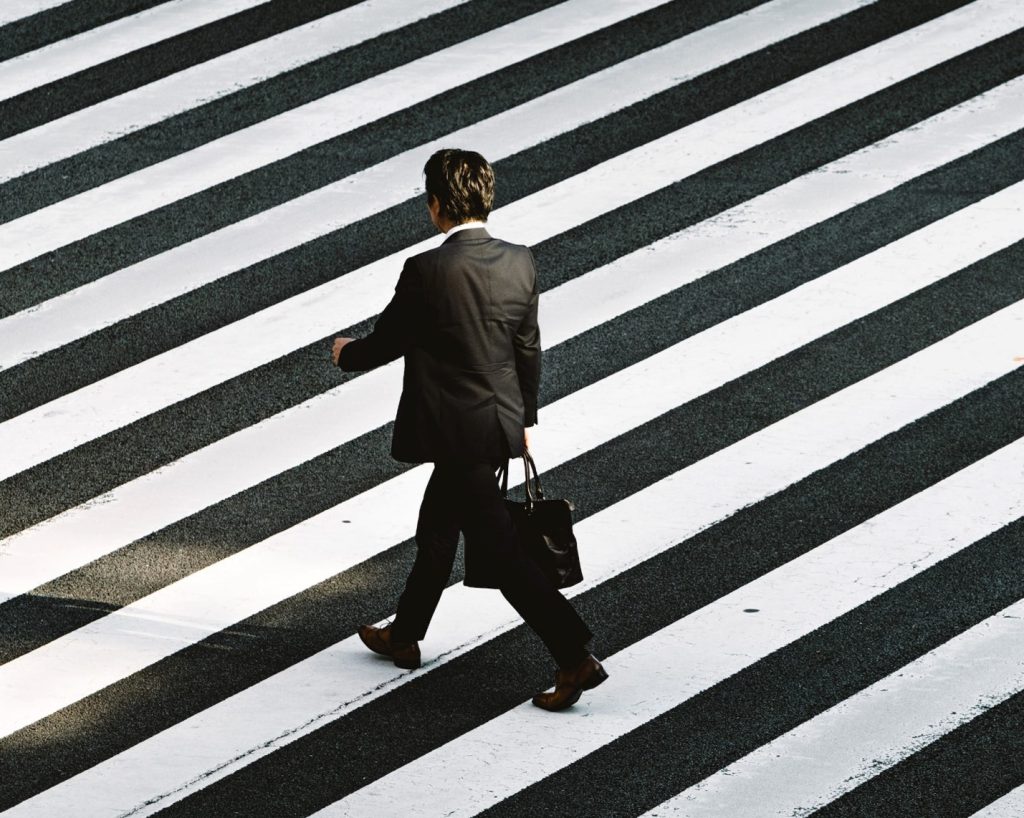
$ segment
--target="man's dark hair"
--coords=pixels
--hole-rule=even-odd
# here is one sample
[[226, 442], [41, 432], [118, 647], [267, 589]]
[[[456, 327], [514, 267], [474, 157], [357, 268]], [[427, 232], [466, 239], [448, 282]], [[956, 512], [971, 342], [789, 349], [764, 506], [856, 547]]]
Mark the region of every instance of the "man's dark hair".
[[476, 152], [458, 149], [443, 149], [434, 153], [428, 160], [424, 168], [426, 190], [428, 199], [433, 196], [439, 200], [441, 215], [456, 224], [471, 220], [486, 221], [493, 205], [494, 193], [494, 176], [492, 168], [483, 156]]

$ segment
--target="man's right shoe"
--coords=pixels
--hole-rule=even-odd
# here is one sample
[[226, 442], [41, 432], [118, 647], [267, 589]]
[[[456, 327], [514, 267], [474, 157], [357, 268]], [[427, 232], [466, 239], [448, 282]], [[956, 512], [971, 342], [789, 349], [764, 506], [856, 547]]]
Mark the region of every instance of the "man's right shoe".
[[359, 635], [364, 644], [373, 652], [392, 658], [395, 665], [400, 668], [407, 669], [415, 669], [420, 667], [421, 663], [420, 651], [417, 642], [403, 642], [393, 640], [391, 634], [391, 624], [381, 628], [369, 625], [361, 625], [358, 630]]
[[535, 706], [551, 711], [562, 710], [576, 703], [584, 690], [590, 690], [598, 686], [608, 678], [608, 673], [593, 655], [588, 655], [575, 668], [556, 671], [556, 683], [553, 691], [540, 693], [534, 696], [532, 701]]

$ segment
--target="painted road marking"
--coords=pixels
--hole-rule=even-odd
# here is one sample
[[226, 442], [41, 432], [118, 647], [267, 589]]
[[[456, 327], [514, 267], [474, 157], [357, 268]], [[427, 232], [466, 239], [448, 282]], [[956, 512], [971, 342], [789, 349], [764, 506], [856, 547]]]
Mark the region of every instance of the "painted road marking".
[[[611, 678], [605, 695], [597, 691], [560, 719], [557, 732], [552, 732], [551, 717], [528, 702], [448, 743], [315, 814], [319, 816], [360, 816], [390, 813], [412, 816], [471, 816], [637, 728], [737, 672], [962, 549], [1024, 514], [1024, 498], [1004, 475], [1024, 472], [1024, 441], [1017, 441], [826, 543], [606, 659]], [[953, 639], [940, 655], [960, 669], [974, 651], [992, 659], [990, 666], [964, 678], [956, 675], [944, 689], [931, 690], [933, 707], [902, 715], [916, 725], [927, 714], [941, 715], [960, 701], [976, 702], [989, 691], [1004, 698], [1024, 684], [1024, 633], [1019, 619], [988, 622], [988, 637], [977, 647], [972, 640]], [[649, 507], [654, 515], [685, 507], [678, 491], [662, 497], [663, 505]], [[620, 545], [636, 539], [629, 528], [647, 517], [630, 515], [628, 524], [623, 520]], [[705, 814], [739, 816], [755, 812], [716, 810]], [[1014, 652], [998, 662], [992, 654], [1000, 647]], [[829, 747], [831, 762], [842, 756], [842, 749]], [[878, 740], [884, 740], [886, 730], [873, 724]], [[811, 767], [793, 785], [817, 772]], [[769, 789], [758, 793], [770, 802]], [[756, 815], [774, 815], [760, 807]], [[757, 617], [744, 612], [757, 607]]]
[[47, 123], [0, 142], [0, 183], [138, 130], [310, 62], [468, 1], [464, 0], [420, 0], [413, 4], [403, 0], [365, 0], [354, 6], [230, 52]]
[[[926, 351], [803, 410], [680, 471], [583, 520], [576, 528], [581, 543], [586, 543], [587, 580], [566, 593], [575, 596], [672, 547], [737, 510], [770, 495], [866, 445], [930, 408], [906, 397], [888, 397], [903, 387], [913, 391], [919, 377], [930, 389], [950, 371], [940, 369], [947, 351], [961, 361], [972, 355], [970, 342], [959, 348]], [[724, 638], [749, 626], [748, 606], [766, 612], [757, 639], [794, 639], [793, 627], [814, 628], [810, 616], [831, 618], [969, 545], [1006, 519], [1024, 513], [1024, 500], [1004, 476], [1023, 467], [1024, 441], [1017, 441], [679, 622], [685, 633], [674, 638], [681, 644], [690, 640], [695, 648], [680, 659], [686, 679], [696, 666], [726, 676], [740, 669], [727, 660], [755, 661], [759, 655], [719, 656]], [[12, 811], [12, 818], [58, 814], [66, 804], [89, 805], [91, 812], [136, 804], [140, 815], [150, 814], [418, 677], [368, 658], [355, 635], [236, 694], [27, 801]], [[520, 623], [501, 596], [459, 585], [446, 590], [425, 645], [425, 673]], [[610, 710], [601, 709], [601, 720], [630, 717], [618, 685], [630, 672], [613, 658], [609, 663], [616, 680]], [[890, 400], [918, 405], [898, 407], [893, 414], [863, 412], [850, 427], [835, 420], [858, 406], [887, 407]], [[796, 610], [788, 630], [773, 636], [777, 610], [786, 610], [794, 596], [804, 600], [804, 610]], [[552, 439], [573, 429], [570, 408]], [[940, 526], [920, 526], [922, 516], [945, 520]], [[841, 590], [828, 587], [854, 576], [860, 580]], [[583, 708], [601, 706], [598, 694], [584, 699]], [[663, 654], [665, 641], [656, 635], [649, 643]], [[692, 686], [675, 692], [690, 696], [702, 688]], [[819, 608], [820, 599], [831, 600], [832, 608]], [[707, 687], [718, 679], [692, 680]], [[759, 644], [757, 650], [775, 649], [769, 644]]]
[[[338, 573], [413, 535], [416, 507], [429, 474], [426, 463], [124, 607], [0, 666], [0, 695], [10, 706], [0, 713], [0, 737], [16, 731], [116, 681]], [[728, 470], [695, 486], [686, 507], [691, 519], [709, 491], [721, 507], [700, 528], [780, 489], [811, 472], [1017, 368], [1008, 353], [1024, 331], [1023, 300], [1004, 309], [684, 470], [688, 475], [728, 458], [740, 448], [756, 444], [742, 462], [729, 461]], [[681, 404], [702, 374], [688, 368], [693, 347], [682, 342], [581, 390], [547, 408], [543, 425], [535, 428], [536, 450], [549, 469]], [[705, 353], [712, 360], [738, 353], [716, 344]], [[654, 514], [650, 526], [664, 525], [668, 515]], [[622, 394], [645, 395], [645, 401], [621, 401]], [[701, 393], [717, 384], [700, 383]], [[409, 510], [405, 517], [392, 512], [400, 508]]]
[[[206, 189], [436, 95], [441, 90], [466, 83], [665, 3], [667, 0], [616, 0], [596, 6], [589, 0], [569, 0], [425, 56], [222, 137], [60, 203], [62, 209], [85, 197], [95, 203], [97, 196], [124, 221], [130, 212], [145, 212]], [[25, 158], [46, 153], [40, 130], [59, 126], [64, 131], [66, 124], [61, 119], [0, 143], [0, 182], [21, 174], [27, 166], [38, 166], [39, 159]], [[4, 252], [1, 270], [25, 260], [23, 245], [15, 252]], [[76, 142], [73, 131], [63, 138]], [[135, 104], [150, 107], [141, 97]], [[137, 118], [129, 110], [127, 120]], [[136, 202], [136, 211], [126, 206]]]
[[1020, 818], [1024, 813], [1024, 785], [1018, 787], [971, 816], [971, 818]]
[[131, 52], [197, 28], [255, 6], [265, 4], [269, 0], [174, 0], [136, 14], [119, 19], [0, 63], [0, 100], [5, 100]]
[[[0, 320], [0, 368], [10, 367], [249, 266], [282, 253], [421, 194], [421, 169], [426, 157], [439, 148], [453, 144], [475, 145], [493, 162], [619, 110], [863, 4], [863, 0], [824, 4], [816, 0], [778, 0], [695, 32], [445, 136], [396, 155], [376, 165], [253, 216], [146, 259]], [[110, 219], [104, 205], [102, 210], [75, 208], [68, 214], [48, 207], [30, 215], [26, 237], [38, 239], [33, 253], [55, 248], [98, 229], [95, 218]]]
[[[778, 816], [807, 815], [891, 767], [1024, 688], [1024, 601], [1020, 601], [978, 624], [930, 652], [747, 755], [646, 813], [644, 818], [732, 818], [739, 815]], [[1017, 473], [1024, 479], [1024, 458], [1000, 464], [1008, 470], [988, 475], [993, 484], [1006, 482], [1006, 475]], [[978, 498], [969, 492], [954, 499], [954, 515], [971, 515], [967, 502]], [[932, 506], [932, 515], [948, 514], [950, 509]], [[918, 520], [923, 529], [934, 527], [932, 518]]]
[[[530, 245], [664, 187], [667, 181], [679, 179], [962, 52], [1012, 26], [1024, 23], [1024, 5], [981, 1], [833, 63], [693, 125], [641, 146], [495, 212], [492, 218], [500, 234]], [[387, 289], [406, 257], [436, 244], [433, 238], [379, 260], [346, 275], [38, 407], [0, 425], [0, 448], [6, 455], [0, 467], [1, 480], [213, 386], [380, 311], [386, 302]]]
[[[1003, 121], [1004, 114], [1015, 110], [1017, 120], [1024, 119], [1024, 106], [1007, 105], [1008, 84], [671, 236], [643, 248], [541, 295], [545, 345], [549, 348], [730, 263], [976, 148], [978, 138], [990, 139], [1019, 124]], [[397, 403], [401, 377], [397, 365], [352, 380], [15, 535], [0, 542], [0, 601], [16, 596], [379, 427]], [[1021, 184], [949, 216], [740, 316], [713, 337], [730, 348], [744, 345], [760, 355], [729, 364], [721, 382], [738, 376], [839, 326], [933, 282], [1020, 238]], [[775, 343], [750, 343], [761, 331]], [[1013, 81], [1015, 94], [1024, 93], [1023, 79]], [[813, 314], [822, 320], [805, 322], [800, 314]], [[701, 334], [687, 343], [703, 344]], [[779, 320], [784, 329], [766, 326]]]

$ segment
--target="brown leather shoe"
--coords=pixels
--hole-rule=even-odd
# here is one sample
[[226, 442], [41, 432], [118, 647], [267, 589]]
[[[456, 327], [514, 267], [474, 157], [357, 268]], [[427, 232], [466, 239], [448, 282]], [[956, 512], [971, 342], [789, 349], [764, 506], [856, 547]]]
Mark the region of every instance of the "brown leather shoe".
[[397, 667], [405, 669], [415, 669], [420, 667], [421, 663], [420, 652], [417, 641], [405, 642], [393, 641], [391, 637], [391, 624], [381, 628], [369, 625], [361, 625], [358, 630], [360, 638], [368, 648], [376, 653], [392, 658]]
[[550, 711], [562, 710], [574, 704], [580, 697], [583, 690], [589, 690], [596, 687], [608, 678], [608, 674], [598, 660], [592, 655], [588, 655], [581, 663], [571, 670], [557, 670], [554, 691], [537, 694], [532, 700], [534, 705]]

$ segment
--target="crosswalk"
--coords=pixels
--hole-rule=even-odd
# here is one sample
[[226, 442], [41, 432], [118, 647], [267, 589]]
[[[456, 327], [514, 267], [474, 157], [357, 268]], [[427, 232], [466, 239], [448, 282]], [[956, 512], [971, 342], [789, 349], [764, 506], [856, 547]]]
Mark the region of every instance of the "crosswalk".
[[[4, 815], [533, 816], [1024, 816], [1024, 411], [1024, 6], [1015, 0], [333, 0], [122, 0], [105, 4], [12, 0], [0, 9], [0, 810]], [[540, 273], [544, 378], [531, 446], [550, 490], [573, 498], [586, 582], [570, 590], [612, 678], [563, 715], [532, 708], [528, 697], [551, 683], [550, 658], [498, 593], [463, 587], [459, 563], [424, 644], [422, 669], [404, 672], [364, 651], [355, 626], [389, 619], [415, 552], [415, 516], [431, 466], [398, 464], [387, 453], [403, 363], [351, 376], [329, 366], [330, 337], [365, 334], [390, 297], [404, 257], [439, 243], [424, 214], [420, 167], [438, 146], [473, 147], [494, 162], [499, 187], [492, 233], [533, 247]]]

